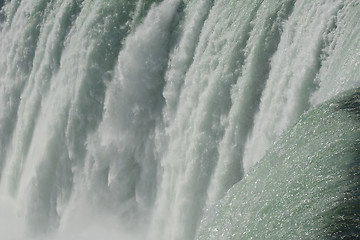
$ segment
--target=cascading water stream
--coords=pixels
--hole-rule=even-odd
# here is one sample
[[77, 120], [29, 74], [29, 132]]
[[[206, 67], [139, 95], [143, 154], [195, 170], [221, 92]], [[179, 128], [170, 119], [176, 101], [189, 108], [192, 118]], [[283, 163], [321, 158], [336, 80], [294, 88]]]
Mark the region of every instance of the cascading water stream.
[[[331, 106], [322, 114], [318, 106], [344, 92], [360, 86], [360, 5], [358, 0], [283, 0], [275, 2], [270, 0], [152, 0], [114, 0], [108, 1], [86, 0], [8, 0], [0, 2], [0, 239], [118, 239], [181, 240], [217, 238], [222, 234], [229, 240], [240, 236], [264, 238], [280, 216], [287, 216], [283, 223], [297, 221], [287, 213], [298, 203], [289, 197], [283, 210], [279, 211], [275, 188], [282, 188], [277, 192], [292, 192], [291, 184], [300, 179], [315, 178], [315, 169], [290, 173], [295, 181], [286, 186], [286, 174], [277, 176], [275, 172], [292, 171], [302, 165], [302, 155], [322, 163], [325, 155], [332, 159], [347, 146], [335, 153], [327, 146], [342, 141], [339, 136], [347, 136], [348, 145], [359, 140], [349, 132], [358, 130], [357, 123], [345, 120], [344, 130], [328, 129], [320, 124], [311, 136], [307, 131], [318, 121], [307, 121], [294, 130], [300, 140], [307, 133], [318, 150], [291, 146], [294, 141], [287, 131], [309, 111], [314, 111], [319, 123], [328, 123], [326, 115], [352, 118]], [[296, 226], [289, 224], [283, 236], [297, 238], [315, 232], [301, 224]], [[317, 203], [314, 212], [324, 213], [325, 207], [311, 198], [322, 185], [312, 185], [310, 179], [304, 197]], [[346, 167], [333, 161], [334, 168], [338, 168], [351, 186], [351, 199], [357, 200], [356, 181], [347, 175]], [[247, 218], [232, 216], [225, 203], [231, 204]], [[256, 212], [256, 201], [274, 210]], [[344, 215], [352, 219], [360, 212], [353, 208]], [[334, 133], [326, 144], [320, 138], [326, 132]], [[264, 167], [269, 169], [268, 185], [263, 182]], [[349, 165], [357, 164], [355, 150], [352, 159], [346, 158]], [[254, 193], [252, 186], [257, 178], [261, 183]], [[333, 192], [335, 200], [342, 194], [343, 188]], [[255, 232], [245, 226], [264, 226]], [[333, 228], [346, 227], [347, 222], [342, 225], [332, 224]], [[338, 128], [341, 124], [335, 121], [330, 125]], [[273, 154], [279, 154], [278, 167]], [[325, 128], [317, 136], [316, 130]], [[256, 164], [261, 170], [252, 170]], [[240, 204], [235, 198], [244, 199]]]

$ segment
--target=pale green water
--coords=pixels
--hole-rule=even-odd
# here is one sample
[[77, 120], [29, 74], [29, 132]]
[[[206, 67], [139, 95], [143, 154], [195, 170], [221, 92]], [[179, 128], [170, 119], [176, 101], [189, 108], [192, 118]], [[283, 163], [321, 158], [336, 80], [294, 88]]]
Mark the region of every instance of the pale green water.
[[[310, 222], [294, 226], [289, 212], [296, 206], [304, 207], [304, 213], [313, 209], [293, 198], [286, 198], [282, 208], [278, 202], [269, 202], [270, 193], [297, 194], [288, 190], [286, 183], [293, 178], [305, 185], [303, 200], [326, 199], [316, 203], [316, 214], [326, 213], [314, 228], [322, 228], [317, 234], [325, 238], [325, 233], [338, 227], [326, 224], [329, 219], [327, 194], [345, 191], [331, 186], [341, 183], [341, 179], [327, 182], [325, 172], [317, 180], [332, 190], [321, 198], [310, 184], [317, 168], [312, 169], [313, 163], [302, 167], [300, 157], [324, 155], [335, 162], [345, 142], [356, 142], [350, 129], [358, 124], [332, 108], [335, 116], [346, 120], [322, 124], [321, 104], [348, 90], [360, 88], [360, 6], [358, 0], [152, 0], [5, 0], [0, 3], [0, 239], [109, 239], [190, 240], [195, 238], [198, 231], [206, 235], [208, 226], [215, 228], [223, 223], [222, 218], [217, 218], [218, 223], [209, 224], [212, 214], [201, 223], [205, 209], [212, 209], [225, 195], [229, 189], [247, 205], [260, 208], [275, 204], [266, 210], [270, 214], [257, 216], [255, 209], [247, 212], [251, 228], [238, 217], [227, 219], [229, 229], [236, 229], [235, 236], [253, 234], [256, 224], [263, 227], [258, 234], [272, 232], [275, 223], [289, 224], [281, 230], [289, 236], [306, 237], [306, 233], [315, 234], [309, 227]], [[307, 136], [312, 126], [305, 127], [295, 136], [282, 136], [289, 143], [274, 142], [305, 113], [317, 115], [315, 121], [325, 133], [337, 135], [338, 139], [320, 139], [298, 148], [292, 143]], [[278, 153], [292, 155], [295, 160], [276, 167], [268, 149], [281, 148]], [[259, 179], [269, 176], [256, 191], [264, 193], [252, 198], [253, 187], [246, 184], [251, 179]], [[252, 168], [260, 161], [269, 170], [262, 174]], [[323, 140], [334, 142], [335, 147], [328, 147]], [[247, 188], [245, 192], [234, 192], [239, 186]], [[355, 161], [350, 152], [345, 161]], [[343, 165], [335, 165], [337, 169], [347, 170]], [[226, 213], [226, 208], [215, 210]]]
[[234, 186], [214, 209], [210, 209], [201, 225], [198, 239], [356, 239], [360, 237], [360, 185], [360, 121], [360, 94], [358, 90], [341, 99], [326, 103], [303, 115], [298, 122], [280, 138], [259, 163], [243, 180]]

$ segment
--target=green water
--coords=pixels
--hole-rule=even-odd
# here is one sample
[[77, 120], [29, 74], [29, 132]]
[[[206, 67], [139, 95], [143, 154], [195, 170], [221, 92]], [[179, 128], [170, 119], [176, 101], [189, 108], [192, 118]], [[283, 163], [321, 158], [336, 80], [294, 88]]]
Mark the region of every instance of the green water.
[[355, 239], [360, 237], [360, 115], [360, 89], [350, 92], [344, 97], [326, 103], [303, 115], [297, 123], [280, 138], [265, 156], [245, 178], [231, 189], [223, 200], [214, 209], [208, 210], [205, 218], [202, 222], [197, 239], [201, 240], [218, 239]]

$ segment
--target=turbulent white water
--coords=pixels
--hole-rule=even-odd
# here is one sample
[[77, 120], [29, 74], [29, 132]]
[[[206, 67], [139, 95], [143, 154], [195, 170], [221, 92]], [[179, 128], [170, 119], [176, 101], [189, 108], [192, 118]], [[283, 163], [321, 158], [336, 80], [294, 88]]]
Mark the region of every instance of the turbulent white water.
[[0, 0], [0, 239], [176, 239], [181, 240], [194, 239], [205, 209], [217, 203], [233, 185], [239, 182], [265, 154], [283, 132], [295, 123], [303, 113], [343, 92], [360, 86], [360, 5], [358, 0], [280, 0], [181, 0], [147, 1], [115, 0], [111, 1], [85, 0]]

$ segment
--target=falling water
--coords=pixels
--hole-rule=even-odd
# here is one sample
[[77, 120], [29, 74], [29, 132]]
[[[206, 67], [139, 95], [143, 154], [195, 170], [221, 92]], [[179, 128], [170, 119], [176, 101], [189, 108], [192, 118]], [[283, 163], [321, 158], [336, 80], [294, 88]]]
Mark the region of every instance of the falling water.
[[[297, 202], [296, 194], [284, 200], [284, 209], [276, 208], [276, 193], [293, 191], [284, 182], [291, 173], [311, 186], [303, 188], [305, 201], [316, 201], [308, 209], [322, 214], [326, 207], [320, 204], [321, 196], [314, 198], [319, 185], [311, 185], [311, 178], [327, 179], [325, 172], [316, 176], [315, 170], [299, 171], [305, 158], [318, 158], [322, 168], [328, 164], [346, 172], [346, 167], [337, 164], [336, 152], [327, 146], [347, 138], [341, 150], [358, 142], [358, 136], [346, 133], [358, 131], [357, 118], [330, 107], [342, 120], [329, 123], [326, 119], [334, 115], [321, 112], [326, 104], [339, 104], [336, 96], [360, 87], [360, 5], [358, 0], [280, 0], [152, 0], [114, 0], [108, 1], [86, 0], [6, 0], [0, 2], [0, 239], [89, 239], [160, 240], [219, 239], [222, 232], [223, 239], [264, 238], [276, 222], [273, 216], [284, 216], [283, 222], [296, 221], [286, 227], [287, 238], [298, 239], [314, 232], [288, 213]], [[239, 212], [252, 217], [244, 218], [227, 213], [226, 203], [234, 204]], [[295, 139], [307, 139], [317, 150], [297, 147]], [[267, 204], [271, 212], [257, 212], [255, 202]], [[359, 165], [356, 153], [345, 158], [350, 165]], [[323, 133], [313, 136], [309, 133], [316, 122]], [[260, 184], [255, 195], [251, 190], [254, 183], [266, 181], [270, 184]], [[336, 188], [334, 199], [350, 189]], [[360, 211], [355, 207], [349, 214], [356, 219]], [[347, 184], [356, 189], [360, 183], [350, 180]], [[318, 140], [329, 136], [323, 132], [332, 133], [328, 143]], [[301, 131], [291, 129], [296, 123], [301, 125]], [[358, 191], [352, 191], [352, 198], [359, 199]], [[359, 230], [359, 222], [355, 222], [351, 228]], [[310, 114], [315, 121], [303, 121]], [[331, 163], [324, 161], [324, 156], [333, 159]], [[241, 204], [232, 198], [241, 198]], [[270, 169], [267, 176], [263, 169]], [[274, 202], [264, 201], [273, 197]], [[358, 108], [355, 97], [354, 109]]]

